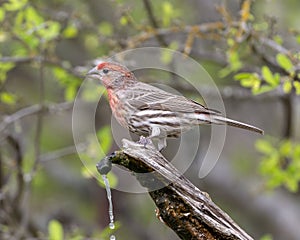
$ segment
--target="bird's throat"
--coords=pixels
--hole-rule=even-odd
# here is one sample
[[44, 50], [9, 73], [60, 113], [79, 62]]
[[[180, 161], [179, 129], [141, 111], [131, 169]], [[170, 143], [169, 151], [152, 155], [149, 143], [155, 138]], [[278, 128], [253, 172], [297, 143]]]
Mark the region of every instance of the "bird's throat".
[[120, 100], [116, 94], [115, 94], [114, 90], [109, 88], [108, 90], [107, 88], [109, 102], [112, 112], [114, 116], [117, 120], [122, 126], [127, 127], [124, 114], [125, 114], [122, 106], [123, 106], [122, 102]]

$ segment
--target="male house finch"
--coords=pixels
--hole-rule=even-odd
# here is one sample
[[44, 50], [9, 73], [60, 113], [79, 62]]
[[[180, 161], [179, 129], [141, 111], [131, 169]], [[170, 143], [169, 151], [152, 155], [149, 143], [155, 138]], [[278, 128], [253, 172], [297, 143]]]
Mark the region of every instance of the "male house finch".
[[139, 135], [148, 137], [141, 139], [158, 138], [158, 149], [161, 150], [166, 147], [166, 137], [179, 137], [180, 134], [200, 124], [206, 123], [211, 124], [225, 124], [236, 127], [245, 129], [263, 134], [263, 130], [247, 124], [224, 117], [217, 111], [209, 109], [202, 105], [194, 101], [181, 96], [170, 93], [148, 84], [138, 81], [132, 72], [127, 68], [117, 63], [109, 62], [104, 62], [99, 64], [88, 72], [87, 76], [101, 81], [107, 90], [110, 106], [115, 117], [122, 126]]

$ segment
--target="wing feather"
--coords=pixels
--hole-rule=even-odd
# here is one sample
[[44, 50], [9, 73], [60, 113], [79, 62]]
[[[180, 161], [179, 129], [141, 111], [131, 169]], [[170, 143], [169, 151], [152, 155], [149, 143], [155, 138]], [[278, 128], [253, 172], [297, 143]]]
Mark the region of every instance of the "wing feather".
[[139, 110], [163, 110], [181, 113], [199, 113], [217, 115], [221, 113], [215, 110], [209, 109], [201, 104], [192, 100], [186, 98], [186, 97], [167, 92], [156, 87], [140, 82], [132, 89], [132, 95], [129, 100], [129, 104]]

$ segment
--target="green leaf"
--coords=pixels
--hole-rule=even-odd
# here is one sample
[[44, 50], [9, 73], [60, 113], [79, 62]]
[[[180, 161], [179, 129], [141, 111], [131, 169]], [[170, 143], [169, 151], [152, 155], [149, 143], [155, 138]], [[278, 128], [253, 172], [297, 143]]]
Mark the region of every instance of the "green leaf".
[[287, 80], [283, 83], [283, 89], [284, 93], [290, 93], [292, 89], [292, 85], [291, 81]]
[[254, 88], [252, 89], [252, 93], [255, 95], [261, 94], [267, 92], [269, 92], [275, 89], [275, 87], [268, 85], [264, 85], [258, 88]]
[[278, 53], [276, 57], [277, 62], [279, 65], [281, 67], [288, 72], [291, 72], [292, 71], [294, 67], [290, 59], [285, 55], [281, 53]]
[[161, 52], [161, 58], [160, 56], [161, 61], [165, 64], [167, 64], [171, 63], [171, 62], [173, 58], [173, 52], [168, 50], [169, 49], [163, 49]]
[[59, 23], [54, 21], [48, 21], [41, 24], [41, 25], [37, 27], [38, 29], [38, 33], [44, 40], [49, 41], [56, 38], [60, 33], [60, 29], [61, 27]]
[[15, 64], [13, 63], [1, 63], [0, 66], [0, 82], [4, 82], [6, 80], [7, 72], [13, 68], [14, 68]]
[[111, 23], [104, 21], [100, 23], [99, 28], [99, 33], [103, 35], [108, 37], [111, 36], [112, 36], [113, 32], [113, 27]]
[[253, 73], [249, 73], [245, 72], [243, 73], [239, 73], [234, 76], [235, 81], [236, 80], [240, 80], [249, 78], [253, 77]]
[[257, 31], [267, 31], [265, 30], [269, 29], [269, 24], [265, 21], [263, 22], [255, 23], [253, 24], [253, 28]]
[[2, 8], [0, 8], [0, 22], [2, 22], [5, 18], [5, 10]]
[[294, 81], [293, 84], [294, 87], [296, 91], [297, 96], [298, 95], [300, 95], [300, 82], [298, 81]]
[[39, 14], [35, 8], [31, 6], [28, 6], [24, 11], [24, 20], [26, 21], [27, 29], [31, 32], [27, 32], [30, 34], [34, 32], [40, 28], [38, 26], [44, 22], [44, 21], [43, 17]]
[[269, 234], [267, 234], [263, 236], [259, 239], [262, 240], [272, 240], [273, 239], [271, 235]]
[[67, 101], [73, 101], [75, 99], [77, 91], [77, 86], [73, 85], [68, 85], [65, 90], [65, 94], [64, 94], [66, 102]]
[[68, 25], [63, 31], [62, 33], [65, 38], [68, 39], [76, 37], [78, 33], [78, 29], [74, 26], [72, 25]]
[[252, 87], [254, 85], [255, 81], [255, 79], [253, 78], [244, 78], [246, 79], [242, 79], [240, 82], [243, 87]]
[[27, 4], [27, 0], [9, 0], [7, 4], [6, 2], [4, 5], [4, 8], [8, 11], [15, 11], [19, 10]]
[[276, 34], [273, 38], [273, 39], [277, 44], [282, 45], [283, 44], [283, 40], [281, 36], [277, 35]]
[[243, 65], [241, 61], [240, 62], [240, 57], [238, 52], [236, 51], [229, 51], [228, 58], [228, 62], [229, 60], [230, 67], [233, 72], [238, 71]]
[[271, 235], [269, 234], [267, 234], [263, 236], [259, 239], [262, 240], [272, 240], [273, 239]]
[[270, 69], [268, 68], [270, 67], [264, 66], [263, 66], [261, 70], [262, 76], [266, 82], [272, 86], [276, 86], [280, 83], [276, 81], [278, 80], [273, 76], [273, 75]]
[[281, 155], [285, 157], [289, 157], [292, 151], [292, 145], [291, 141], [287, 140], [284, 141], [280, 144], [279, 151]]
[[[231, 38], [228, 38], [227, 40], [227, 44], [230, 48], [231, 47], [235, 44], [235, 40]], [[234, 33], [233, 32], [233, 34], [234, 34]]]
[[60, 222], [56, 220], [51, 220], [48, 225], [49, 240], [63, 240], [64, 238], [64, 233], [63, 228]]
[[2, 92], [1, 94], [0, 92], [0, 101], [8, 105], [13, 105], [15, 104], [17, 99], [16, 95], [15, 95], [11, 93], [6, 92]]
[[296, 36], [296, 40], [299, 45], [300, 43], [300, 34]]
[[88, 102], [92, 102], [99, 101], [99, 99], [103, 94], [104, 96], [105, 88], [104, 86], [99, 84], [95, 82], [87, 82], [84, 86], [83, 90], [81, 95], [83, 100]]
[[173, 15], [174, 10], [172, 4], [170, 2], [166, 1], [165, 0], [162, 4], [162, 8], [163, 14], [162, 13], [163, 26], [169, 26], [170, 24], [171, 18]]
[[122, 26], [124, 26], [128, 24], [128, 20], [126, 16], [122, 16], [119, 21]]
[[84, 44], [88, 50], [89, 49], [91, 51], [95, 52], [95, 48], [96, 50], [99, 46], [99, 41], [98, 37], [94, 34], [87, 34], [86, 36], [85, 34], [84, 40]]
[[256, 141], [255, 146], [258, 151], [264, 154], [269, 155], [267, 154], [272, 154], [272, 153], [277, 150], [271, 145], [270, 141], [262, 139], [260, 139]]
[[99, 141], [100, 146], [105, 154], [110, 150], [112, 143], [112, 137], [111, 130], [110, 126], [104, 126], [106, 127], [102, 127], [97, 133], [97, 137]]

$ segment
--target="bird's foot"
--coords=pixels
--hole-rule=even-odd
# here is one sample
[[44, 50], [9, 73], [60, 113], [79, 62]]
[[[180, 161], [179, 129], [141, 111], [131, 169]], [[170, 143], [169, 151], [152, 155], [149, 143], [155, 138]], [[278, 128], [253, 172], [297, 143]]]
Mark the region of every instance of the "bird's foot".
[[152, 144], [152, 142], [150, 138], [148, 137], [140, 136], [140, 138], [138, 142], [140, 144], [144, 145], [145, 149], [147, 145]]
[[[140, 136], [140, 138], [137, 143], [143, 145], [144, 147], [145, 148], [150, 145], [154, 147], [152, 140], [152, 137], [150, 136], [148, 137]], [[157, 144], [157, 149], [160, 153], [163, 149], [165, 149], [167, 145], [166, 140], [166, 138], [159, 138]]]

